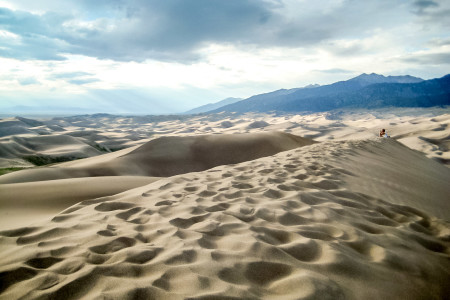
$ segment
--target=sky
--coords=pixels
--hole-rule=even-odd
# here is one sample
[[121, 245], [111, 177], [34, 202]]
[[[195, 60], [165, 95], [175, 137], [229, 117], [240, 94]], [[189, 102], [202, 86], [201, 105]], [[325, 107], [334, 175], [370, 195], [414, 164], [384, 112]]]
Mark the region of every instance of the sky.
[[228, 97], [246, 97], [283, 88], [301, 87], [310, 84], [328, 84], [372, 72], [385, 75], [410, 75], [428, 79], [442, 77], [450, 72], [450, 0], [198, 0], [13, 0], [0, 0], [0, 112], [95, 112], [149, 114], [179, 113], [204, 104], [218, 101]]

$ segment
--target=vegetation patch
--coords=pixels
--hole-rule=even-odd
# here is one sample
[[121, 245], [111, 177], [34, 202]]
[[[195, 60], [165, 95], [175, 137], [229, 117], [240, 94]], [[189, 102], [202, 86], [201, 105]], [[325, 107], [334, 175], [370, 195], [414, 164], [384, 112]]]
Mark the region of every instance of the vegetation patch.
[[81, 158], [77, 157], [73, 157], [65, 156], [59, 157], [40, 155], [41, 156], [35, 155], [31, 155], [33, 156], [27, 156], [23, 157], [23, 159], [35, 165], [36, 166], [42, 166], [51, 164], [64, 162], [76, 160]]
[[25, 169], [27, 168], [19, 167], [11, 167], [9, 168], [0, 168], [0, 176], [5, 174], [17, 171], [24, 169]]

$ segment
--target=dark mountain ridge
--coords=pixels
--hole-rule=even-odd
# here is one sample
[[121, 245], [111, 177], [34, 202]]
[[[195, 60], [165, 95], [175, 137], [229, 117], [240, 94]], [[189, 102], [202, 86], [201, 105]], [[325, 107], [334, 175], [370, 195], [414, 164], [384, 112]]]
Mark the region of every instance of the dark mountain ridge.
[[290, 93], [281, 93], [277, 91], [252, 97], [218, 109], [211, 112], [227, 111], [232, 112], [260, 112], [279, 111], [296, 112], [306, 111], [315, 112], [347, 107], [352, 108], [377, 108], [389, 106], [406, 107], [424, 107], [450, 105], [450, 75], [435, 79], [425, 80], [410, 76], [385, 76], [372, 73], [373, 74], [363, 74], [351, 79], [309, 89], [297, 89]]

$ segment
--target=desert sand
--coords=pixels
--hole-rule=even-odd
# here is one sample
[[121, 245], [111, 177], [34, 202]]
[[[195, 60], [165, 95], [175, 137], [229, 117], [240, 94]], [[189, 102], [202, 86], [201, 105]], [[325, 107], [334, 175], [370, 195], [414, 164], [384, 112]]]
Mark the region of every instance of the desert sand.
[[[128, 149], [65, 163], [15, 172], [0, 176], [0, 201], [3, 217], [14, 216], [11, 221], [0, 223], [0, 261], [1, 299], [267, 299], [445, 299], [450, 293], [450, 178], [449, 157], [450, 115], [448, 109], [412, 110], [408, 110], [302, 115], [195, 116], [184, 120], [170, 120], [145, 125], [159, 128], [159, 133], [131, 142]], [[386, 128], [391, 139], [376, 137], [380, 128]]]
[[[56, 162], [92, 157], [101, 160], [112, 155], [120, 156], [123, 148], [127, 153], [130, 148], [142, 145], [149, 141], [159, 137], [233, 133], [254, 133], [264, 131], [282, 131], [318, 141], [360, 139], [376, 136], [381, 128], [386, 128], [389, 135], [411, 148], [425, 153], [429, 157], [450, 165], [449, 138], [450, 108], [391, 108], [370, 111], [364, 110], [349, 110], [301, 115], [293, 114], [251, 114], [239, 115], [231, 113], [225, 114], [182, 116], [149, 116], [133, 117], [106, 115], [102, 114], [60, 118], [39, 121], [18, 117], [14, 118], [0, 119], [0, 168], [17, 167], [34, 167], [29, 158], [49, 157]], [[110, 151], [117, 151], [106, 155]]]

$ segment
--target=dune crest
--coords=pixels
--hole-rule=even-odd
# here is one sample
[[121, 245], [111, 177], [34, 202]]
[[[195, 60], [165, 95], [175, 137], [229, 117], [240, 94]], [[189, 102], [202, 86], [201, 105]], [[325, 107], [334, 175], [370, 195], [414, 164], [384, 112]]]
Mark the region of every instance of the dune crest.
[[313, 140], [281, 132], [263, 132], [261, 133], [252, 133], [225, 135], [206, 135], [178, 137], [174, 136], [157, 138], [123, 155], [104, 162], [93, 160], [91, 164], [83, 164], [78, 167], [76, 162], [71, 163], [69, 167], [62, 167], [40, 168], [20, 171], [0, 177], [0, 183], [13, 183], [83, 177], [102, 176], [148, 176], [165, 177], [185, 173], [205, 170], [220, 165], [239, 163], [275, 154], [279, 152], [315, 143]]

